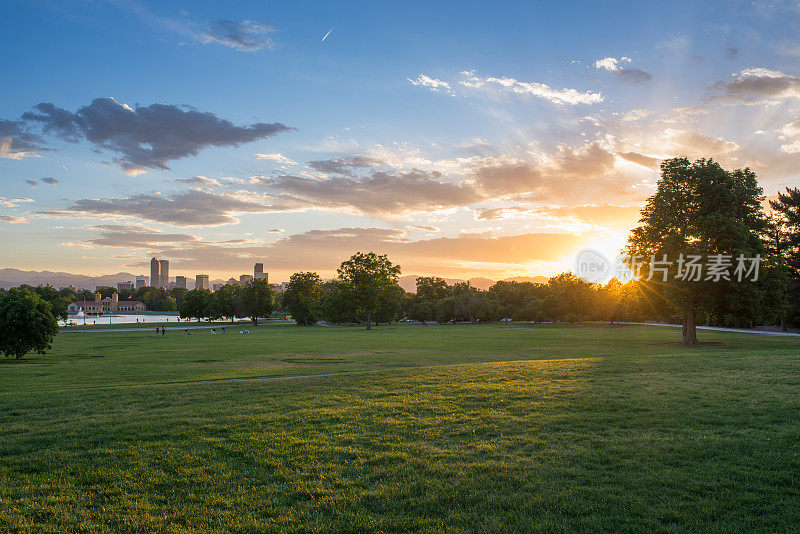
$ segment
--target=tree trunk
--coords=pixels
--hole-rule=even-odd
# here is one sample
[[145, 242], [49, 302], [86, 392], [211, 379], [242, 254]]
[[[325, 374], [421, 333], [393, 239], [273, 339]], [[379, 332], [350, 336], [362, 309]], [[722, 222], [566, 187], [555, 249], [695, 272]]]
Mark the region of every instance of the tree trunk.
[[780, 324], [781, 332], [786, 332], [788, 331], [788, 327], [786, 319], [786, 315], [785, 313], [781, 313], [780, 318]]
[[251, 318], [254, 326], [257, 326], [258, 322], [258, 318], [257, 317], [253, 317]]
[[687, 302], [684, 307], [683, 322], [683, 344], [689, 346], [694, 346], [699, 345], [696, 334], [696, 314], [694, 308], [694, 304], [691, 302]]
[[371, 330], [372, 329], [371, 320], [371, 312], [369, 311], [367, 311], [367, 318], [366, 323], [367, 327], [366, 328], [367, 330]]

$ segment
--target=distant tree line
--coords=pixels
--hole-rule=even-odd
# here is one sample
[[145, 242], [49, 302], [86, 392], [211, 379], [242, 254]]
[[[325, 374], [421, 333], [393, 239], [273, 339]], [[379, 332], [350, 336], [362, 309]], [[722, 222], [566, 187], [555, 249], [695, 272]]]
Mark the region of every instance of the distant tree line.
[[259, 317], [269, 317], [274, 312], [276, 301], [275, 293], [266, 280], [262, 279], [254, 279], [243, 285], [235, 284], [225, 284], [213, 293], [205, 289], [196, 289], [182, 293], [179, 308], [181, 318], [190, 318], [215, 320], [238, 317], [248, 317], [256, 325]]

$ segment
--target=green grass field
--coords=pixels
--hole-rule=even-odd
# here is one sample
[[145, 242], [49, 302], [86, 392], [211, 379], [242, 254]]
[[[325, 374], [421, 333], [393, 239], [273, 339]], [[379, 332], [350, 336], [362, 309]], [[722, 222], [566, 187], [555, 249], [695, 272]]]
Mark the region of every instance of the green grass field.
[[19, 361], [0, 360], [0, 531], [236, 531], [474, 531], [792, 531], [800, 524], [800, 339], [701, 331], [702, 348], [682, 348], [679, 329], [660, 327], [460, 326], [384, 326], [374, 329], [274, 326], [252, 328], [252, 335], [168, 332], [165, 338], [149, 333], [60, 333], [52, 353]]

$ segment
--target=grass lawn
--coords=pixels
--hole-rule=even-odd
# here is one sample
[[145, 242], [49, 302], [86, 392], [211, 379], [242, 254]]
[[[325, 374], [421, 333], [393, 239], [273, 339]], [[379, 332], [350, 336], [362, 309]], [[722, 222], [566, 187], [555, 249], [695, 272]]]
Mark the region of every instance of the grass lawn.
[[148, 332], [60, 333], [52, 353], [17, 362], [0, 360], [0, 531], [399, 531], [668, 531], [795, 530], [800, 522], [800, 339], [701, 331], [702, 348], [683, 348], [679, 329], [641, 326], [462, 326], [382, 326], [370, 332], [353, 328], [264, 326], [242, 336], [233, 328], [224, 336], [196, 330], [190, 337], [173, 330], [163, 337]]

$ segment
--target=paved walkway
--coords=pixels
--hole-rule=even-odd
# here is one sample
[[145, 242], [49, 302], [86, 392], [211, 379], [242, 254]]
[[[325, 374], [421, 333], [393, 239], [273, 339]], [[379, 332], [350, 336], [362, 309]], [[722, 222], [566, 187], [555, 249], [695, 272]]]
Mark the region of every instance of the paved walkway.
[[[800, 337], [800, 333], [767, 331], [748, 329], [730, 328], [707, 326], [697, 326], [697, 330], [704, 330], [728, 332], [742, 333], [764, 335], [782, 336], [791, 337]], [[657, 326], [678, 328], [682, 328], [682, 325], [671, 324], [667, 323], [632, 322], [625, 322], [620, 324], [640, 325], [651, 326]]]

